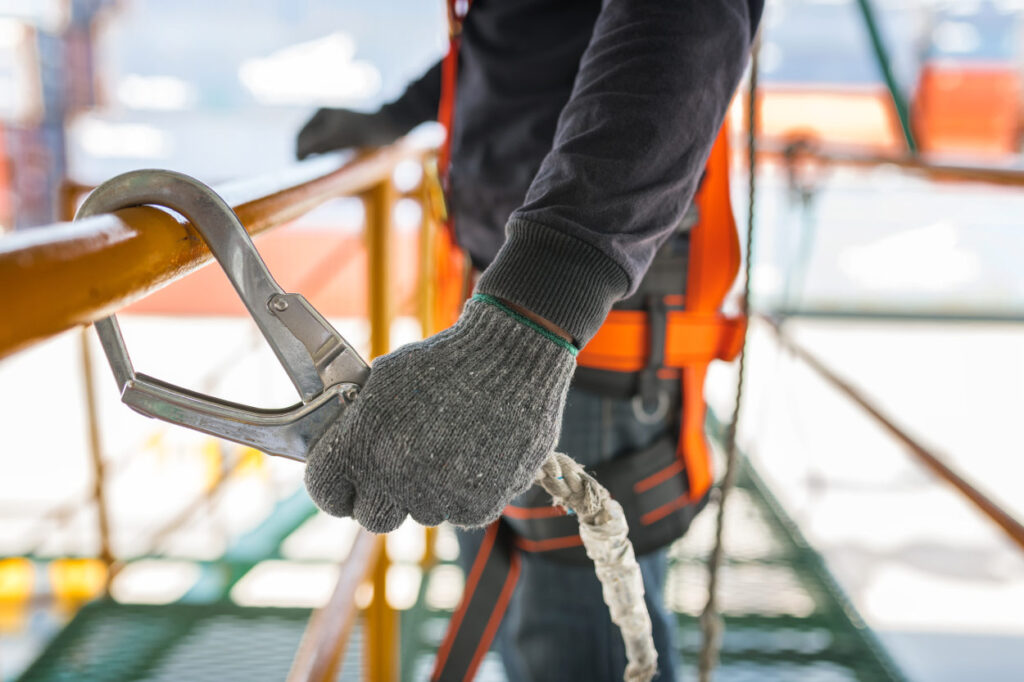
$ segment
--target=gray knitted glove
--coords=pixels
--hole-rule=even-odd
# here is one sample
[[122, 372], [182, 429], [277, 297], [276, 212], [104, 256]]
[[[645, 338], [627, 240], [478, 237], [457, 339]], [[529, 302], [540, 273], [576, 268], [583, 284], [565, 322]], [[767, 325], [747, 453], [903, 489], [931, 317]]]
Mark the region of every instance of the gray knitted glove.
[[481, 526], [497, 518], [508, 502], [531, 485], [535, 473], [557, 442], [566, 393], [576, 364], [574, 346], [507, 308], [494, 299], [478, 294], [468, 303], [455, 326], [421, 342], [412, 343], [377, 359], [367, 382], [356, 401], [309, 452], [305, 480], [308, 491], [318, 507], [335, 516], [352, 516], [369, 530], [383, 534], [398, 527], [408, 513], [421, 524], [436, 525], [446, 520], [461, 526]]

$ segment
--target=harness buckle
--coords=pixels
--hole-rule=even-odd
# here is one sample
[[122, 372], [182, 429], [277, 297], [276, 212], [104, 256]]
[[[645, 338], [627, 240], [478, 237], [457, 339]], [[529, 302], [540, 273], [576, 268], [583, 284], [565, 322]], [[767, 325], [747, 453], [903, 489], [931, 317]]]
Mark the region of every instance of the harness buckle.
[[352, 402], [370, 374], [370, 368], [353, 347], [300, 294], [286, 293], [274, 280], [242, 224], [229, 205], [209, 187], [182, 173], [160, 170], [139, 170], [120, 175], [95, 188], [76, 213], [75, 220], [137, 206], [152, 205], [168, 208], [185, 216], [206, 242], [299, 393], [302, 402], [283, 409], [263, 409], [234, 403], [185, 389], [135, 371], [114, 314], [95, 323], [96, 331], [121, 392], [122, 402], [141, 414], [256, 448], [266, 453], [305, 462], [307, 451]]

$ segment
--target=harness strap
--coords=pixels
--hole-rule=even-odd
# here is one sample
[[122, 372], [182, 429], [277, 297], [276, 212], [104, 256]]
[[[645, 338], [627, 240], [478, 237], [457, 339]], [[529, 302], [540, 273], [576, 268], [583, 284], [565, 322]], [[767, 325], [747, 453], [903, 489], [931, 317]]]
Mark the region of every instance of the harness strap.
[[[444, 229], [438, 230], [433, 239], [433, 265], [437, 278], [433, 315], [437, 326], [432, 333], [448, 327], [455, 323], [471, 289], [469, 260], [467, 253], [456, 244], [454, 214], [443, 206], [444, 194], [440, 197], [441, 219]], [[437, 168], [437, 177], [444, 192], [449, 190], [451, 150], [455, 112], [459, 54], [463, 24], [470, 7], [472, 0], [450, 0], [446, 3], [449, 29], [449, 49], [442, 62], [438, 121], [445, 127], [446, 135], [438, 155]]]
[[[622, 507], [629, 527], [629, 536], [637, 554], [642, 555], [665, 545], [681, 535], [701, 507], [702, 500], [691, 498], [684, 462], [677, 456], [674, 435], [666, 435], [647, 448], [629, 455], [602, 463], [593, 469], [592, 474]], [[548, 558], [569, 564], [586, 565], [589, 561], [582, 547], [577, 520], [561, 508], [551, 506], [551, 497], [541, 488], [534, 486], [503, 510], [503, 518], [514, 532], [514, 544], [521, 550], [534, 553], [544, 553]], [[687, 514], [672, 514], [685, 507]]]
[[438, 121], [446, 128], [446, 138], [440, 150], [438, 163], [441, 180], [446, 189], [450, 165], [450, 156], [458, 72], [458, 58], [463, 24], [470, 7], [472, 0], [449, 0], [446, 4], [449, 30], [449, 49], [442, 62], [441, 85], [441, 93], [439, 102]]
[[[685, 310], [669, 311], [665, 315], [663, 331], [663, 367], [684, 368], [709, 362], [714, 359], [732, 360], [740, 350], [745, 322], [742, 318], [731, 318], [719, 313], [702, 313]], [[658, 324], [650, 325], [647, 311], [613, 310], [597, 334], [577, 357], [579, 366], [622, 372], [639, 372], [648, 367], [652, 338], [658, 335]]]
[[[597, 334], [576, 358], [579, 366], [625, 373], [644, 372], [656, 359], [652, 355], [664, 349], [664, 367], [679, 369], [683, 405], [677, 454], [688, 479], [690, 502], [703, 498], [712, 483], [711, 459], [704, 433], [706, 410], [703, 393], [708, 367], [714, 359], [732, 360], [743, 346], [746, 319], [726, 317], [719, 309], [738, 272], [741, 258], [738, 235], [731, 209], [729, 189], [728, 127], [724, 123], [710, 152], [700, 190], [695, 199], [700, 221], [691, 229], [685, 293], [684, 297], [665, 296], [664, 303], [669, 308], [664, 325], [664, 345], [655, 343], [653, 337], [661, 335], [662, 321], [641, 310], [613, 310]], [[680, 509], [687, 501], [680, 501]]]
[[521, 558], [512, 542], [512, 532], [506, 523], [500, 519], [487, 526], [484, 538], [467, 579], [462, 599], [450, 622], [436, 659], [431, 682], [466, 682], [473, 679], [481, 661], [491, 645], [506, 611], [521, 570]]
[[[547, 558], [582, 566], [591, 563], [583, 548], [578, 517], [567, 514], [563, 507], [552, 506], [552, 495], [540, 486], [535, 486], [504, 510], [502, 518], [488, 527], [467, 579], [463, 597], [449, 624], [445, 638], [439, 650], [432, 679], [436, 682], [471, 681], [495, 636], [521, 572], [522, 552], [543, 553]], [[706, 501], [691, 499], [680, 459], [676, 456], [674, 438], [666, 436], [648, 448], [629, 457], [612, 460], [595, 467], [594, 475], [622, 507], [629, 525], [629, 537], [638, 556], [665, 545], [681, 535]]]
[[729, 183], [728, 122], [722, 126], [710, 152], [700, 190], [695, 197], [700, 219], [691, 234], [689, 269], [687, 273], [686, 310], [697, 313], [712, 313], [717, 312], [738, 275], [741, 259], [739, 239], [732, 211]]
[[646, 301], [647, 322], [649, 329], [647, 336], [649, 346], [645, 366], [640, 374], [639, 387], [640, 398], [645, 408], [653, 405], [656, 410], [658, 399], [658, 374], [666, 367], [667, 305], [661, 296], [649, 295]]

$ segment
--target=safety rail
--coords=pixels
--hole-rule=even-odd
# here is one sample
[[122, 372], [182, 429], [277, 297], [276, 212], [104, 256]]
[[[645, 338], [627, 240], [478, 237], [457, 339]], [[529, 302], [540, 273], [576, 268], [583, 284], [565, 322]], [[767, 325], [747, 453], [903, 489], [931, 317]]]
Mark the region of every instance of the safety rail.
[[[949, 466], [942, 455], [927, 447], [897, 424], [895, 420], [854, 386], [842, 378], [812, 353], [795, 341], [785, 328], [785, 321], [792, 318], [867, 319], [886, 321], [995, 322], [1018, 323], [1024, 319], [1018, 314], [995, 311], [950, 312], [877, 310], [808, 309], [799, 307], [773, 310], [770, 314], [758, 313], [753, 316], [769, 326], [781, 346], [798, 358], [828, 384], [858, 406], [889, 434], [902, 444], [920, 463], [953, 488], [1007, 535], [1014, 544], [1024, 551], [1024, 525]], [[879, 154], [846, 147], [823, 144], [811, 138], [795, 137], [788, 139], [757, 139], [757, 159], [783, 159], [791, 182], [805, 193], [812, 193], [816, 188], [805, 175], [819, 167], [842, 166], [863, 167], [893, 166], [933, 181], [967, 182], [1006, 187], [1024, 187], [1024, 168], [960, 165], [943, 163], [912, 153], [899, 155]]]
[[914, 154], [879, 154], [839, 145], [828, 145], [809, 138], [797, 137], [789, 139], [777, 139], [759, 140], [757, 144], [758, 157], [783, 157], [788, 165], [793, 166], [802, 162], [815, 162], [825, 166], [831, 165], [865, 167], [889, 166], [899, 168], [938, 181], [974, 182], [999, 186], [1024, 187], [1024, 168], [989, 166], [972, 166], [940, 162], [936, 159]]
[[1001, 529], [1020, 549], [1024, 551], [1024, 525], [973, 485], [946, 463], [945, 458], [924, 445], [911, 435], [860, 391], [829, 368], [813, 354], [798, 343], [787, 333], [778, 319], [758, 314], [757, 319], [766, 322], [782, 346], [800, 360], [831, 386], [858, 406], [889, 434], [902, 444], [924, 466], [955, 489], [987, 518]]
[[[122, 210], [76, 222], [62, 222], [0, 237], [0, 285], [8, 295], [7, 321], [0, 329], [0, 359], [57, 334], [96, 321], [205, 265], [213, 258], [203, 239], [186, 219], [165, 209], [149, 206]], [[419, 315], [425, 334], [437, 331], [432, 305], [435, 288], [432, 245], [440, 228], [441, 211], [436, 170], [436, 134], [415, 132], [386, 148], [324, 155], [270, 175], [227, 183], [216, 188], [252, 236], [289, 223], [331, 199], [356, 195], [364, 200], [371, 358], [389, 351], [394, 307], [391, 300], [388, 259], [393, 203], [401, 196], [392, 183], [395, 168], [404, 161], [418, 162], [424, 172], [418, 188], [412, 191], [422, 206]], [[312, 615], [287, 678], [292, 682], [335, 680], [357, 614], [356, 588], [368, 580], [374, 593], [364, 611], [364, 679], [398, 679], [398, 615], [386, 602], [385, 578], [389, 564], [382, 537], [358, 530], [328, 603]], [[82, 349], [92, 469], [96, 482], [92, 495], [99, 512], [102, 562], [107, 565], [107, 582], [127, 560], [114, 557], [110, 549], [104, 485], [105, 473], [93, 393], [93, 373], [83, 335]], [[89, 188], [69, 185], [63, 199], [68, 206]], [[175, 531], [184, 521], [177, 517], [162, 527], [158, 536]], [[430, 561], [433, 533], [428, 532], [426, 561]]]
[[355, 621], [356, 606], [355, 597], [356, 590], [369, 573], [368, 569], [378, 562], [383, 551], [382, 543], [373, 535], [361, 528], [353, 541], [348, 557], [342, 566], [341, 575], [327, 604], [315, 612], [310, 620], [287, 678], [288, 682], [306, 682], [337, 679], [339, 666]]
[[[100, 319], [209, 262], [211, 256], [203, 241], [188, 222], [156, 207], [139, 207], [74, 223], [59, 223], [5, 235], [0, 241], [0, 287], [7, 296], [5, 325], [0, 326], [0, 359], [62, 331]], [[412, 135], [391, 146], [355, 155], [329, 156], [301, 163], [280, 173], [226, 184], [215, 189], [232, 207], [252, 236], [285, 224], [332, 198], [374, 192], [402, 160], [421, 159], [434, 148], [421, 136]]]

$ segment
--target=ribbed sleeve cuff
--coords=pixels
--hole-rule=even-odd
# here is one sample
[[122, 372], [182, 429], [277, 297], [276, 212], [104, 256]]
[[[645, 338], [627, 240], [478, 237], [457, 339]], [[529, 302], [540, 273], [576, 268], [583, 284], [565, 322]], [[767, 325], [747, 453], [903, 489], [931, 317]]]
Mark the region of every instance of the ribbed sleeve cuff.
[[528, 220], [514, 219], [508, 225], [507, 240], [492, 263], [479, 278], [476, 291], [523, 307], [567, 331], [581, 348], [599, 329], [614, 302], [626, 294], [629, 284], [625, 270], [598, 249], [570, 235]]

